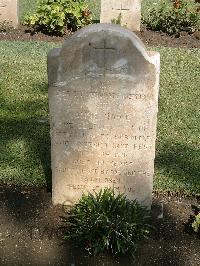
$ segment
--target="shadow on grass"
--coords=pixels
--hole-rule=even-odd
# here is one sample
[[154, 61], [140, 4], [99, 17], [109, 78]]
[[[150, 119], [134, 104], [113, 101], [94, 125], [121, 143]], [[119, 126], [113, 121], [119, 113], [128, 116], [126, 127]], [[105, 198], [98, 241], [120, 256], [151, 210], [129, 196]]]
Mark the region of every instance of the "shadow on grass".
[[[14, 118], [16, 115], [16, 119], [4, 117], [6, 118], [0, 120], [1, 128], [0, 126], [1, 144], [0, 142], [1, 149], [1, 153], [0, 157], [3, 164], [4, 163], [6, 170], [6, 176], [9, 177], [9, 168], [13, 169], [17, 169], [20, 167], [24, 174], [21, 180], [14, 180], [17, 184], [21, 185], [29, 183], [37, 184], [38, 180], [42, 183], [41, 171], [38, 170], [42, 167], [44, 175], [46, 184], [48, 190], [51, 191], [51, 176], [50, 133], [50, 127], [47, 119], [39, 118], [35, 118], [35, 110], [40, 110], [40, 108], [44, 108], [44, 103], [41, 101], [30, 101], [22, 103], [18, 108], [12, 106], [5, 103], [3, 105], [4, 110], [7, 112], [12, 112]], [[16, 148], [18, 142], [25, 144], [25, 148], [24, 146]], [[5, 182], [9, 179], [9, 182], [12, 183], [12, 175], [11, 178], [6, 178]], [[22, 118], [18, 118], [18, 113], [22, 114]], [[1, 174], [2, 178], [1, 179], [3, 182], [3, 174]], [[26, 118], [25, 119], [26, 115], [31, 118]], [[32, 113], [33, 118], [30, 117]]]
[[[45, 183], [48, 191], [51, 191], [51, 151], [50, 128], [47, 115], [48, 113], [48, 104], [46, 96], [47, 94], [47, 86], [46, 82], [39, 82], [32, 85], [32, 97], [22, 97], [16, 101], [7, 102], [1, 95], [0, 100], [1, 113], [0, 126], [0, 132], [1, 138], [0, 147], [1, 151], [0, 158], [2, 162], [1, 172], [1, 182], [6, 182], [18, 185], [40, 185]], [[20, 170], [23, 173], [20, 177]], [[17, 174], [15, 179], [15, 170]]]
[[196, 148], [192, 148], [187, 145], [182, 144], [178, 143], [166, 143], [162, 147], [158, 153], [156, 157], [155, 164], [157, 168], [167, 175], [169, 174], [173, 182], [176, 182], [177, 186], [179, 183], [180, 192], [184, 193], [184, 189], [191, 192], [191, 194], [196, 193], [194, 194], [199, 194], [200, 182], [200, 175], [199, 177], [200, 169], [200, 155], [199, 157], [200, 151], [197, 145]]
[[[5, 121], [0, 121], [1, 125], [0, 133], [2, 137], [1, 141], [2, 145], [2, 160], [4, 159], [7, 163], [9, 167], [14, 167], [18, 168], [17, 165], [21, 165], [23, 170], [27, 171], [27, 175], [30, 175], [30, 169], [34, 169], [37, 173], [40, 166], [42, 166], [44, 174], [46, 180], [46, 184], [49, 191], [51, 190], [51, 156], [50, 151], [51, 147], [50, 140], [50, 127], [48, 121], [42, 120], [29, 119], [17, 121], [15, 120], [7, 120]], [[21, 139], [26, 145], [26, 149], [22, 147], [22, 153], [25, 153], [24, 158], [19, 158], [19, 149], [17, 150], [13, 147], [9, 147], [10, 143], [16, 142]], [[35, 180], [31, 180], [31, 177], [27, 176], [28, 182], [33, 182], [35, 185]], [[19, 180], [18, 184], [22, 183], [23, 185], [23, 180]]]

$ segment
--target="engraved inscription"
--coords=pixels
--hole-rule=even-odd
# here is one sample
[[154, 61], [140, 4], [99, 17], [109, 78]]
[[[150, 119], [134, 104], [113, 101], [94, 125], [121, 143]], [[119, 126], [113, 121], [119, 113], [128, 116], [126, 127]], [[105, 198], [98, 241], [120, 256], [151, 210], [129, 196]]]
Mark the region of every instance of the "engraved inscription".
[[[108, 92], [108, 88], [105, 92], [102, 87], [101, 91], [95, 91], [95, 87], [94, 90], [88, 90], [83, 92], [82, 90], [67, 90], [65, 91], [65, 95], [68, 95], [74, 98], [75, 99], [82, 99], [86, 97], [97, 97], [101, 99], [102, 101], [104, 98], [111, 99], [116, 99], [117, 96], [121, 96], [123, 100], [134, 100], [132, 101], [139, 100], [145, 100], [147, 97], [147, 95], [139, 92], [132, 93], [128, 93], [122, 96], [119, 94], [112, 92]], [[53, 85], [56, 86], [56, 85], [57, 84]]]
[[[48, 59], [49, 64], [48, 69], [51, 76], [49, 80], [49, 98], [51, 134], [51, 143], [53, 186], [53, 203], [64, 203], [74, 204], [80, 198], [83, 193], [98, 191], [102, 188], [109, 187], [114, 188], [116, 192], [125, 193], [130, 200], [137, 199], [146, 206], [150, 206], [152, 194], [153, 166], [155, 151], [156, 114], [157, 110], [156, 102], [157, 92], [154, 87], [156, 67], [144, 48], [133, 33], [113, 25], [94, 25], [72, 36], [68, 43], [64, 44], [60, 50], [53, 50]], [[133, 1], [119, 1], [113, 13], [117, 14], [121, 11], [132, 8]], [[115, 11], [119, 6], [119, 12]]]
[[[124, 185], [125, 186], [118, 186], [112, 185], [114, 186], [108, 186], [106, 187], [114, 188], [114, 190], [120, 193], [134, 193], [135, 191], [136, 190], [132, 187], [128, 187]], [[85, 191], [87, 189], [86, 186], [87, 185], [77, 184], [68, 184], [66, 185], [68, 189], [73, 191], [74, 190], [78, 190]], [[97, 185], [95, 186], [93, 186], [92, 189], [93, 192], [96, 192], [102, 187]]]
[[1, 0], [0, 3], [0, 16], [4, 16], [5, 12], [6, 12], [7, 2], [5, 0]]
[[0, 0], [0, 9], [2, 7], [6, 7], [7, 5], [7, 1], [5, 0]]
[[[83, 174], [85, 179], [91, 175], [100, 176], [122, 176], [124, 179], [125, 175], [127, 177], [133, 177], [137, 175], [138, 176], [148, 177], [152, 174], [150, 172], [137, 170], [127, 170], [129, 171], [123, 170], [118, 170], [114, 168], [112, 169], [99, 168], [99, 167], [91, 169], [85, 168], [84, 169], [82, 165], [79, 165], [79, 168], [76, 167], [72, 168], [57, 168], [55, 169], [57, 173], [64, 174], [62, 173], [69, 174], [73, 174], [83, 176]], [[102, 181], [101, 183], [105, 182], [106, 181]], [[134, 164], [131, 162], [130, 162], [130, 163]], [[92, 181], [91, 178], [90, 181]]]

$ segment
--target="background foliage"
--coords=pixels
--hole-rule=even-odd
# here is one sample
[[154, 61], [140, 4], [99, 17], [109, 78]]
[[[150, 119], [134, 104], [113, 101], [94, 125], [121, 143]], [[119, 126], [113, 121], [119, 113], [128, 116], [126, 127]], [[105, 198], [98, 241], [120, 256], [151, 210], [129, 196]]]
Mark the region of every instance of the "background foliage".
[[176, 33], [182, 31], [186, 31], [193, 32], [200, 29], [200, 13], [198, 12], [200, 5], [193, 0], [187, 1], [189, 0], [176, 0], [174, 3], [170, 0], [163, 0], [149, 8], [147, 12], [143, 15], [142, 20], [144, 25], [149, 29], [156, 31], [162, 31], [171, 34]]
[[[184, 3], [184, 7], [178, 10], [178, 18], [176, 15], [177, 10], [171, 8], [173, 5], [171, 0], [142, 0], [142, 22], [148, 27], [154, 30], [161, 30], [165, 32], [170, 33], [177, 32], [186, 28], [190, 30], [199, 29], [200, 25], [199, 26], [200, 20], [200, 12], [195, 12], [196, 8], [191, 8], [194, 7], [194, 0], [182, 0]], [[26, 0], [20, 0], [20, 15], [22, 19], [24, 15], [28, 12], [34, 12], [36, 5], [36, 1]], [[100, 17], [100, 0], [86, 0], [90, 10], [92, 11], [92, 16], [94, 21], [98, 21]]]
[[[21, 18], [26, 14], [29, 12], [34, 12], [36, 7], [37, 1], [29, 0], [19, 0], [20, 8], [20, 16]], [[99, 20], [100, 16], [100, 6], [101, 0], [87, 0], [88, 5], [91, 10], [92, 11], [94, 20]], [[145, 16], [149, 9], [150, 8], [160, 2], [162, 0], [142, 0], [142, 12]]]
[[67, 30], [74, 31], [87, 25], [91, 23], [91, 13], [88, 8], [87, 4], [85, 0], [40, 0], [36, 7], [36, 11], [32, 14], [30, 13], [25, 16], [24, 21], [25, 24], [34, 27], [38, 30], [42, 31], [48, 34], [63, 34], [67, 32]]
[[[19, 7], [21, 20], [23, 20], [24, 15], [25, 15], [30, 12], [35, 12], [37, 4], [37, 1], [35, 0], [19, 0]], [[97, 19], [98, 21], [100, 14], [100, 0], [88, 0], [86, 1], [93, 14], [92, 15], [95, 21]]]

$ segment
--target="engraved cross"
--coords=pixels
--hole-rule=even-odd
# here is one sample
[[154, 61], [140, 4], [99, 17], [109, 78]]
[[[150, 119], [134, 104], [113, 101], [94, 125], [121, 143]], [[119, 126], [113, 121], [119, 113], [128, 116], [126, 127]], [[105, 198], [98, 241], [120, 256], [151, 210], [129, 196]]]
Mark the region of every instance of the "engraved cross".
[[127, 10], [131, 10], [129, 8], [125, 8], [123, 5], [123, 0], [121, 0], [121, 7], [116, 9], [117, 10], [123, 11]]
[[112, 47], [109, 47], [107, 44], [105, 38], [103, 41], [103, 45], [99, 47], [97, 47], [93, 46], [93, 48], [97, 51], [102, 51], [103, 53], [103, 66], [102, 66], [104, 70], [104, 77], [106, 74], [106, 70], [111, 70], [107, 68], [107, 61], [109, 60], [108, 53], [107, 55], [108, 51], [110, 53], [111, 51], [115, 51], [116, 49]]

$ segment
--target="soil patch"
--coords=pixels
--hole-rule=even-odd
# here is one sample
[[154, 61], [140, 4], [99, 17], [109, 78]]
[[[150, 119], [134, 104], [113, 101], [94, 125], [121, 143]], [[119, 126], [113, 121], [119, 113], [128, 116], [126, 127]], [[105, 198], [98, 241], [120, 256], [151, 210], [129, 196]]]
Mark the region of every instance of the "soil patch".
[[[170, 36], [161, 32], [158, 32], [142, 30], [141, 32], [135, 32], [136, 34], [146, 45], [151, 46], [163, 46], [168, 47], [191, 48], [200, 48], [200, 32], [196, 32], [192, 34], [188, 34], [187, 32], [182, 32], [179, 34], [174, 35]], [[62, 36], [63, 37], [57, 36], [52, 36], [46, 35], [40, 32], [34, 32], [33, 29], [22, 26], [19, 27], [21, 28], [14, 30], [9, 30], [5, 32], [1, 32], [0, 35], [0, 40], [7, 40], [14, 41], [12, 40], [28, 41], [33, 40], [38, 41], [59, 42], [63, 42], [68, 36], [72, 34], [71, 32], [67, 32], [66, 35]]]
[[111, 266], [120, 265], [127, 266], [136, 265], [141, 266], [168, 265], [176, 265], [189, 266], [200, 265], [200, 241], [185, 224], [193, 213], [191, 205], [198, 206], [199, 202], [195, 199], [181, 199], [162, 196], [154, 197], [152, 212], [152, 223], [155, 228], [155, 233], [141, 244], [138, 252], [136, 262], [129, 257], [115, 257], [108, 255], [101, 255], [94, 257], [90, 257], [87, 253], [76, 246], [63, 241], [63, 225], [60, 216], [65, 215], [64, 210], [62, 206], [52, 206], [51, 201], [51, 194], [44, 189], [28, 188], [20, 188], [5, 186], [0, 186], [0, 265], [67, 265], [71, 266], [80, 265], [100, 266], [104, 265]]

